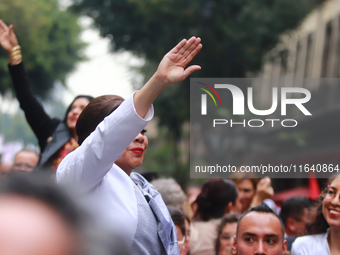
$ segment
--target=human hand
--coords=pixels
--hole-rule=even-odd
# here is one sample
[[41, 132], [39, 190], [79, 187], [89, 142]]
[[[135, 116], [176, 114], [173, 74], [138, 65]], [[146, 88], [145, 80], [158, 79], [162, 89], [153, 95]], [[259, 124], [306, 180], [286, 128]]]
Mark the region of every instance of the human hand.
[[262, 201], [274, 195], [274, 191], [272, 186], [271, 185], [271, 180], [269, 177], [265, 177], [259, 181], [257, 185], [256, 192], [256, 194], [261, 200]]
[[201, 49], [202, 48], [201, 39], [193, 36], [188, 40], [184, 39], [180, 42], [170, 51], [165, 55], [159, 65], [155, 75], [156, 78], [162, 81], [165, 86], [168, 86], [176, 84], [184, 80], [191, 74], [195, 71], [201, 69], [201, 67], [197, 65], [193, 65], [186, 68], [186, 67]]
[[252, 200], [251, 205], [253, 207], [258, 205], [262, 203], [262, 201], [266, 199], [271, 197], [274, 193], [273, 187], [271, 185], [271, 180], [269, 177], [265, 177], [259, 181], [257, 185], [255, 194]]
[[0, 18], [0, 44], [9, 54], [13, 48], [14, 47], [18, 45], [18, 41], [14, 32], [13, 31], [13, 25], [11, 25], [8, 27]]
[[176, 84], [182, 81], [195, 71], [201, 69], [201, 67], [197, 65], [193, 65], [186, 68], [186, 67], [190, 62], [202, 48], [201, 39], [199, 38], [193, 37], [188, 40], [184, 39], [175, 46], [172, 50], [165, 55], [160, 63], [156, 72], [150, 79], [134, 96], [134, 103], [136, 111], [139, 116], [143, 118], [148, 110], [150, 106], [165, 87]]

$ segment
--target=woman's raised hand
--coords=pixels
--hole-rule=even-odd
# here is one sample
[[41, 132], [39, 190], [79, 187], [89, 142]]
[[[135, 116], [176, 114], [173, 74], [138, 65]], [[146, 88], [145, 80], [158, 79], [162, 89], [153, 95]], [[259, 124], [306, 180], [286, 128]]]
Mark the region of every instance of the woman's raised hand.
[[18, 41], [13, 31], [13, 26], [11, 25], [8, 27], [0, 18], [0, 44], [9, 54], [13, 48], [14, 47], [18, 45]]
[[202, 48], [201, 39], [196, 37], [192, 37], [188, 40], [184, 39], [180, 42], [169, 52], [165, 55], [160, 63], [156, 72], [150, 79], [134, 96], [134, 103], [136, 111], [140, 117], [144, 117], [150, 106], [154, 101], [163, 89], [168, 86], [173, 85], [182, 81], [195, 71], [201, 69], [201, 67], [197, 65], [193, 65], [186, 68], [186, 67]]
[[154, 76], [164, 81], [164, 86], [168, 86], [176, 84], [184, 80], [191, 74], [195, 71], [201, 69], [201, 67], [197, 65], [193, 65], [186, 68], [186, 67], [201, 49], [202, 48], [201, 39], [193, 36], [188, 40], [184, 39], [180, 42], [169, 52], [165, 55], [160, 63], [156, 72]]

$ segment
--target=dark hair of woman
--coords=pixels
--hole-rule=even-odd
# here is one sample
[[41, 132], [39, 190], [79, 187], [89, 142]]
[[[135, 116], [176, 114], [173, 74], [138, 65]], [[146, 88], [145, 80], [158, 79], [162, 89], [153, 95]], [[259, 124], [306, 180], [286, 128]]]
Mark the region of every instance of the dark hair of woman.
[[328, 187], [336, 177], [339, 177], [339, 174], [337, 174], [328, 179], [328, 184], [320, 196], [315, 202], [314, 207], [315, 212], [314, 216], [306, 226], [306, 229], [308, 235], [317, 234], [326, 233], [328, 228], [330, 227], [323, 215], [323, 204], [324, 196], [328, 188]]
[[205, 221], [209, 221], [210, 219], [214, 219], [221, 218], [226, 212], [226, 208], [230, 202], [234, 204], [237, 197], [237, 192], [236, 185], [232, 181], [225, 179], [217, 178], [219, 179], [211, 179], [204, 183], [202, 187], [201, 192], [198, 196], [195, 202], [197, 206], [197, 210], [194, 216], [194, 220]]
[[223, 229], [227, 224], [232, 223], [237, 223], [240, 216], [241, 215], [230, 213], [232, 214], [228, 214], [223, 217], [220, 224], [217, 229], [217, 236], [215, 244], [215, 247], [216, 255], [218, 255], [220, 247], [220, 237], [222, 233]]
[[310, 223], [306, 225], [306, 229], [307, 233], [311, 235], [314, 234], [319, 234], [327, 232], [327, 229], [330, 227], [324, 217], [322, 210], [323, 206], [323, 198], [321, 197], [315, 201], [315, 216], [311, 219]]
[[88, 99], [89, 103], [90, 102], [94, 99], [94, 97], [87, 95], [79, 95], [74, 98], [74, 99], [69, 105], [67, 109], [64, 117], [63, 121], [65, 124], [67, 120], [67, 116], [68, 114], [71, 110], [73, 104], [76, 100], [80, 98], [84, 98]]
[[78, 142], [80, 146], [84, 140], [92, 133], [100, 122], [103, 121], [106, 116], [110, 115], [113, 111], [117, 109], [118, 107], [124, 100], [122, 97], [115, 95], [106, 95], [95, 98], [84, 108], [77, 121], [76, 127], [76, 131], [78, 136]]
[[176, 227], [177, 225], [180, 228], [183, 235], [184, 237], [186, 233], [185, 224], [185, 220], [186, 218], [182, 212], [177, 208], [173, 206], [167, 206], [168, 209], [172, 219]]

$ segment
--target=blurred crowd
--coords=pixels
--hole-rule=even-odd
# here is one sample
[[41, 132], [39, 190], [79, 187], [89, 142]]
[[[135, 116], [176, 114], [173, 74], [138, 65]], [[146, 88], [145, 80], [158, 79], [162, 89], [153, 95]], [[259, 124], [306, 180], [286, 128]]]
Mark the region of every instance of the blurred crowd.
[[[143, 128], [152, 117], [153, 113], [152, 103], [163, 89], [182, 81], [201, 67], [195, 66], [186, 67], [201, 49], [200, 38], [193, 37], [182, 41], [165, 55], [154, 75], [139, 91], [126, 100], [116, 96], [103, 96], [95, 99], [83, 95], [76, 97], [67, 110], [63, 121], [49, 117], [32, 94], [22, 61], [21, 50], [12, 28], [0, 20], [0, 44], [9, 54], [9, 70], [20, 106], [25, 113], [27, 120], [38, 139], [41, 153], [25, 149], [18, 152], [10, 166], [1, 165], [0, 200], [0, 255], [11, 254], [29, 255], [108, 254], [179, 254], [183, 255], [276, 254], [340, 254], [340, 220], [340, 178], [331, 178], [320, 197], [314, 201], [305, 197], [292, 196], [280, 205], [271, 200], [274, 190], [268, 177], [260, 179], [252, 174], [234, 175], [231, 179], [214, 178], [196, 186], [181, 187], [174, 179], [157, 178], [156, 174], [138, 174], [132, 171], [142, 163], [148, 142]], [[66, 193], [66, 184], [78, 191]], [[42, 172], [49, 177], [41, 177]]]
[[[274, 194], [269, 178], [258, 179], [247, 176], [240, 178], [225, 179], [217, 178], [207, 180], [203, 185], [188, 186], [185, 190], [172, 178], [158, 178], [157, 174], [146, 173], [145, 177], [152, 177], [150, 181], [160, 194], [169, 211], [176, 228], [179, 254], [183, 255], [190, 254], [224, 255], [237, 254], [329, 254], [327, 253], [305, 253], [301, 252], [304, 241], [310, 246], [308, 238], [329, 233], [334, 228], [337, 232], [340, 203], [338, 195], [340, 179], [331, 180], [320, 197], [314, 201], [309, 198], [296, 196], [290, 197], [281, 204], [276, 204], [269, 198]], [[28, 175], [26, 169], [30, 169], [29, 164], [21, 162], [13, 165], [12, 172], [18, 174], [9, 174], [0, 181], [0, 216], [5, 221], [0, 221], [0, 240], [4, 235], [8, 241], [11, 236], [18, 243], [18, 237], [27, 238], [31, 242], [29, 247], [23, 243], [22, 249], [41, 249], [46, 254], [76, 254], [72, 249], [86, 249], [75, 239], [80, 238], [86, 238], [86, 247], [91, 244], [93, 249], [99, 249], [98, 253], [78, 253], [82, 254], [131, 254], [126, 247], [122, 246], [120, 241], [114, 242], [106, 240], [111, 235], [114, 240], [119, 240], [119, 230], [111, 231], [99, 224], [95, 225], [93, 221], [96, 217], [81, 218], [90, 211], [88, 207], [79, 207], [75, 201], [71, 202], [71, 196], [67, 194], [49, 178], [44, 179], [35, 172]], [[319, 252], [326, 252], [328, 248], [323, 246], [322, 240], [312, 239], [313, 245], [319, 247]], [[71, 215], [69, 219], [62, 215], [63, 211], [67, 213], [79, 213], [79, 215]], [[31, 154], [32, 152], [24, 150], [18, 153]], [[58, 200], [58, 209], [53, 203], [54, 199]], [[14, 249], [9, 246], [2, 246], [0, 241], [0, 247]], [[34, 154], [37, 162], [39, 156]], [[8, 254], [3, 252], [0, 248], [0, 254]], [[58, 198], [60, 192], [63, 198]], [[16, 167], [22, 169], [17, 172]], [[311, 251], [318, 249], [314, 247]], [[324, 212], [328, 207], [329, 211]]]

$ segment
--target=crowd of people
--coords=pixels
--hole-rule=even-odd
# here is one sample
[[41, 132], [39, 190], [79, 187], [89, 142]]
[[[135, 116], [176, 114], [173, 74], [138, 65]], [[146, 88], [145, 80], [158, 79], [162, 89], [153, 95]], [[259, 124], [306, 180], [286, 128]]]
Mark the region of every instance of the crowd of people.
[[[322, 254], [329, 255], [340, 254], [340, 201], [340, 178], [332, 178], [320, 198], [315, 201], [301, 197], [291, 197], [278, 206], [269, 199], [274, 193], [269, 177], [259, 179], [252, 174], [233, 176], [229, 179], [216, 178], [207, 180], [201, 187], [189, 187], [186, 193], [174, 179], [157, 178], [149, 183], [144, 177], [133, 170], [142, 164], [148, 145], [145, 127], [155, 114], [152, 104], [163, 90], [184, 80], [194, 72], [200, 70], [200, 65], [187, 66], [202, 48], [201, 39], [197, 37], [182, 40], [163, 57], [155, 73], [143, 87], [126, 99], [113, 95], [106, 95], [95, 98], [84, 95], [77, 96], [67, 109], [64, 120], [49, 117], [39, 102], [32, 93], [25, 70], [20, 47], [12, 27], [0, 20], [0, 44], [9, 56], [9, 71], [17, 98], [29, 124], [37, 137], [41, 153], [26, 149], [17, 153], [9, 173], [1, 173], [0, 192], [0, 254], [49, 254], [53, 255], [84, 254], [170, 254], [193, 255], [266, 254], [270, 255], [289, 254], [297, 255], [310, 254]], [[64, 192], [64, 187], [75, 187], [71, 195]], [[50, 178], [42, 179], [36, 173], [46, 173]], [[83, 208], [79, 203], [90, 205]]]

